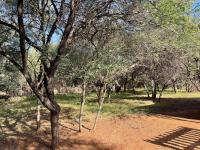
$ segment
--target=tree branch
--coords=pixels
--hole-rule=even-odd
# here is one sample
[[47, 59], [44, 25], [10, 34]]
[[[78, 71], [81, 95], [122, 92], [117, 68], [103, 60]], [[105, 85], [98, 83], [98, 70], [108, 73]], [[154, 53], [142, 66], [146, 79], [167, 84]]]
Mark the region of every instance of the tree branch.
[[52, 76], [55, 74], [55, 70], [56, 71], [62, 56], [70, 50], [66, 48], [67, 44], [70, 44], [73, 39], [75, 30], [73, 26], [74, 26], [74, 23], [77, 10], [78, 10], [79, 0], [71, 0], [70, 9], [70, 13], [68, 18], [67, 23], [65, 26], [64, 32], [59, 45], [58, 48], [56, 57], [51, 61], [51, 64], [48, 72], [48, 76]]
[[[63, 12], [64, 0], [62, 0], [61, 3], [60, 7], [60, 11], [59, 11], [55, 20], [47, 37], [46, 45], [48, 45], [51, 40], [52, 37], [57, 27], [57, 23], [60, 21], [61, 17], [63, 14]], [[53, 0], [52, 1], [52, 4], [54, 4], [53, 7], [55, 4], [53, 2]], [[58, 11], [57, 8], [56, 10]]]
[[[18, 33], [19, 33], [19, 29], [13, 25], [4, 21], [0, 20], [0, 24], [4, 26], [8, 27], [12, 29]], [[35, 43], [31, 41], [30, 38], [28, 38], [25, 34], [25, 39], [29, 45], [40, 51], [42, 51], [42, 49], [38, 46], [34, 44]]]
[[6, 52], [1, 49], [3, 48], [0, 48], [0, 55], [4, 56], [4, 57], [10, 61], [19, 71], [22, 71], [22, 68], [18, 62], [12, 57], [6, 54]]
[[[51, 2], [54, 8], [56, 15], [59, 16], [59, 13], [57, 8], [54, 2], [54, 0], [51, 0]], [[65, 1], [63, 0], [62, 1], [61, 3], [63, 3]], [[61, 5], [62, 5], [63, 4], [61, 4]]]
[[28, 59], [25, 43], [25, 31], [23, 17], [24, 9], [23, 11], [24, 3], [23, 5], [23, 0], [18, 0], [17, 6], [18, 22], [19, 32], [20, 40], [19, 38], [20, 44], [20, 50], [21, 54], [22, 64], [23, 73], [25, 74], [27, 70], [27, 57]]

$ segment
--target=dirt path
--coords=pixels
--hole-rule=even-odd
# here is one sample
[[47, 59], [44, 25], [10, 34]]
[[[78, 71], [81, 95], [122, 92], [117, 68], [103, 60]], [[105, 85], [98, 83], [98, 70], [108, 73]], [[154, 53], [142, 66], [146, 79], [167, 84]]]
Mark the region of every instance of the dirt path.
[[[85, 129], [83, 133], [78, 133], [75, 131], [70, 130], [65, 127], [61, 127], [60, 134], [61, 138], [60, 145], [62, 150], [165, 150], [174, 149], [181, 150], [200, 149], [200, 121], [196, 120], [187, 120], [179, 118], [173, 118], [160, 115], [158, 116], [137, 115], [133, 115], [126, 118], [118, 119], [101, 119], [98, 124], [96, 131], [89, 131]], [[26, 134], [12, 134], [4, 140], [0, 140], [0, 150], [44, 150], [49, 149], [44, 146], [45, 140], [49, 141], [49, 137], [47, 135], [49, 131], [42, 135], [44, 136], [40, 139], [35, 138], [31, 138]], [[40, 140], [43, 139], [44, 141]], [[75, 128], [75, 126], [72, 127]]]
[[81, 134], [75, 135], [70, 137], [71, 141], [76, 140], [77, 143], [72, 144], [70, 148], [62, 147], [63, 150], [70, 149], [80, 150], [85, 149], [85, 150], [90, 149], [99, 150], [103, 149], [114, 150], [148, 150], [179, 149], [183, 149], [187, 150], [192, 149], [200, 149], [200, 123], [196, 120], [189, 120], [185, 121], [181, 120], [176, 120], [180, 118], [173, 119], [160, 116], [148, 116], [144, 115], [140, 116], [136, 115], [130, 117], [121, 119], [103, 120], [99, 122], [97, 130], [94, 132], [85, 132]]

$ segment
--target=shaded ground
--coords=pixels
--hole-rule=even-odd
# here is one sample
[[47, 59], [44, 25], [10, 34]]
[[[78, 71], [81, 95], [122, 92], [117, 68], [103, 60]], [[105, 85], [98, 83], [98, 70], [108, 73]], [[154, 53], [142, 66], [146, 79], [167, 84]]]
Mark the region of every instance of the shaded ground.
[[200, 134], [200, 130], [192, 128], [184, 127], [179, 127], [171, 131], [169, 131], [163, 134], [151, 139], [145, 141], [155, 144], [160, 145], [167, 147], [174, 149], [182, 149], [186, 150], [191, 149], [200, 149], [200, 138], [199, 140]]
[[179, 117], [177, 118], [182, 120], [187, 119], [193, 119], [200, 120], [200, 98], [163, 98], [161, 101], [161, 103], [156, 103], [152, 105], [148, 106], [141, 107], [141, 109], [143, 109], [149, 113], [151, 114], [158, 115], [165, 115], [161, 117], [170, 117], [174, 118]]
[[[104, 116], [97, 125], [96, 131], [89, 131], [88, 129], [84, 129], [83, 133], [78, 133], [76, 130], [78, 127], [76, 122], [71, 119], [75, 116], [76, 106], [71, 107], [67, 106], [63, 108], [60, 123], [61, 124], [60, 129], [60, 146], [61, 150], [166, 150], [174, 149], [177, 150], [187, 150], [200, 149], [200, 102], [197, 96], [192, 98], [189, 97], [185, 98], [163, 98], [160, 104], [153, 104], [144, 105], [143, 101], [148, 101], [142, 97], [143, 96], [134, 98], [134, 95], [127, 94], [125, 95], [113, 95], [113, 99], [112, 104], [107, 104], [106, 108], [111, 110], [113, 112], [125, 109], [130, 109], [130, 113], [127, 115], [119, 115], [110, 117]], [[43, 109], [42, 114], [42, 128], [40, 132], [35, 132], [35, 108], [19, 109], [22, 107], [28, 107], [28, 102], [25, 100], [22, 106], [14, 105], [17, 109], [12, 109], [12, 107], [2, 107], [0, 113], [0, 150], [49, 150], [50, 134], [48, 119], [49, 117]], [[94, 117], [91, 113], [88, 118], [84, 120], [84, 125], [91, 128]], [[142, 105], [132, 105], [133, 102], [137, 104], [140, 99]], [[110, 105], [114, 106], [118, 109], [114, 109]], [[117, 105], [125, 105], [121, 108]], [[128, 108], [124, 107], [128, 104]]]

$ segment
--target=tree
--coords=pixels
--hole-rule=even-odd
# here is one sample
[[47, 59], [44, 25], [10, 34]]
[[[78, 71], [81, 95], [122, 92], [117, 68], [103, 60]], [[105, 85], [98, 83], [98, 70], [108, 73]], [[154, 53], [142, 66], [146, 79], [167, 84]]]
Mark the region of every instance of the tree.
[[[40, 101], [50, 112], [50, 116], [52, 140], [51, 146], [53, 150], [58, 147], [59, 139], [59, 127], [58, 123], [60, 110], [60, 107], [56, 101], [54, 95], [54, 77], [62, 57], [70, 52], [71, 46], [76, 38], [87, 27], [92, 27], [94, 22], [101, 24], [101, 20], [109, 20], [109, 18], [113, 18], [113, 23], [121, 18], [121, 22], [133, 7], [134, 2], [128, 1], [125, 3], [119, 0], [113, 1], [114, 0], [102, 1], [97, 0], [93, 1], [88, 0], [84, 1], [74, 0], [67, 1], [63, 0], [56, 1], [40, 0], [36, 1], [30, 0], [14, 0], [13, 2], [5, 1], [1, 2], [0, 17], [0, 25], [3, 30], [2, 35], [4, 39], [1, 43], [0, 54], [7, 58], [23, 75], [34, 93]], [[32, 47], [38, 52], [40, 56], [38, 60], [40, 68], [37, 72], [36, 78], [32, 75], [28, 67], [28, 57]], [[56, 39], [57, 43], [56, 51], [52, 53], [50, 46]]]
[[79, 81], [77, 85], [81, 84], [82, 94], [81, 92], [80, 100], [80, 104], [79, 125], [79, 130], [81, 133], [82, 129], [82, 119], [84, 106], [86, 99], [86, 95], [87, 85], [92, 83], [95, 79], [96, 75], [95, 73], [96, 73], [95, 67], [97, 64], [96, 65], [94, 59], [95, 52], [91, 44], [87, 41], [83, 39], [79, 38], [75, 44], [72, 48], [73, 49], [73, 53], [71, 53], [65, 57], [62, 61], [57, 73], [57, 78], [63, 80], [64, 80], [67, 82], [73, 82], [75, 79]]
[[[70, 76], [70, 80], [77, 79], [79, 80], [79, 84], [81, 84], [82, 91], [81, 98], [80, 96], [81, 102], [79, 120], [79, 131], [81, 131], [83, 110], [84, 104], [86, 100], [86, 88], [88, 84], [95, 84], [96, 89], [97, 93], [99, 108], [98, 115], [99, 116], [105, 95], [106, 91], [106, 85], [113, 80], [117, 76], [121, 74], [119, 72], [123, 73], [126, 71], [122, 68], [126, 68], [125, 64], [127, 63], [123, 56], [125, 46], [123, 45], [124, 43], [120, 41], [119, 34], [110, 34], [107, 28], [107, 32], [103, 32], [102, 30], [97, 32], [95, 36], [95, 44], [102, 47], [98, 47], [92, 43], [90, 38], [86, 39], [82, 37], [78, 39], [76, 43], [73, 47], [73, 52], [64, 58], [58, 71], [58, 77], [68, 81]], [[112, 38], [105, 38], [107, 35]], [[104, 38], [106, 42], [103, 42], [102, 38]], [[101, 27], [97, 30], [102, 29]], [[96, 122], [97, 121], [98, 117], [97, 116]]]
[[[158, 1], [154, 1], [144, 2], [147, 18], [142, 30], [141, 28], [140, 32], [134, 32], [132, 40], [134, 41], [132, 45], [130, 43], [131, 48], [128, 56], [136, 59], [134, 60], [138, 60], [138, 65], [133, 70], [135, 77], [142, 76], [138, 79], [140, 83], [143, 79], [143, 85], [149, 92], [149, 87], [152, 89], [152, 97], [156, 98], [157, 91], [159, 86], [165, 87], [170, 82], [176, 77], [180, 77], [182, 72], [180, 68], [182, 68], [183, 64], [186, 60], [184, 57], [189, 56], [191, 52], [194, 52], [199, 46], [198, 33], [199, 35], [198, 25], [193, 17], [190, 16], [192, 1], [185, 1], [173, 0], [169, 1], [165, 0]], [[174, 70], [178, 70], [175, 75]], [[175, 58], [175, 61], [170, 58]], [[172, 60], [169, 62], [167, 61]], [[147, 94], [149, 95], [148, 91]], [[170, 57], [168, 55], [169, 53]]]
[[111, 38], [106, 38], [105, 39], [106, 35], [101, 33], [104, 31], [100, 31], [100, 35], [96, 37], [96, 43], [95, 48], [98, 52], [98, 54], [95, 59], [97, 66], [96, 64], [96, 69], [97, 79], [95, 83], [98, 105], [98, 109], [93, 128], [94, 130], [96, 127], [96, 125], [102, 109], [108, 84], [112, 82], [114, 80], [119, 76], [126, 73], [132, 66], [131, 66], [129, 62], [124, 56], [125, 50], [126, 52], [126, 47], [125, 43], [120, 39], [123, 38], [118, 35], [123, 33], [119, 32], [116, 34], [110, 34], [106, 36]]

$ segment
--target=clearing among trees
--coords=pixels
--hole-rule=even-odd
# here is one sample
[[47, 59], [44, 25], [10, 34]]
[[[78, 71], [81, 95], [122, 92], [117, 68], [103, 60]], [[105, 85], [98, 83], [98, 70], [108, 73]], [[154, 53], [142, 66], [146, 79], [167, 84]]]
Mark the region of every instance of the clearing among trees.
[[66, 149], [163, 149], [198, 149], [199, 137], [199, 131], [196, 125], [199, 119], [200, 63], [200, 18], [200, 0], [194, 0], [0, 0], [0, 109], [0, 149], [14, 150], [19, 149], [49, 149], [53, 150]]
[[[76, 116], [78, 117], [79, 107], [79, 98], [77, 94], [72, 94], [68, 97], [65, 95], [57, 96], [58, 101], [62, 108], [60, 119], [60, 149], [66, 150], [69, 149], [79, 150], [81, 149], [86, 150], [90, 149], [95, 150], [111, 150], [115, 149], [119, 150], [146, 149], [182, 149], [186, 150], [193, 149], [200, 149], [200, 129], [199, 125], [200, 113], [200, 102], [198, 98], [200, 94], [194, 93], [179, 92], [175, 94], [173, 93], [165, 92], [163, 96], [164, 97], [159, 104], [155, 104], [141, 95], [134, 95], [128, 92], [127, 94], [111, 95], [114, 97], [111, 103], [105, 103], [101, 120], [99, 121], [95, 131], [89, 129], [92, 128], [95, 115], [95, 110], [97, 107], [94, 101], [92, 101], [93, 95], [88, 98], [92, 99], [88, 102], [83, 122], [83, 130], [80, 134], [78, 127], [79, 125]], [[37, 104], [34, 104], [31, 99], [23, 98], [16, 98], [9, 101], [1, 101], [1, 135], [1, 139], [0, 143], [1, 149], [10, 150], [14, 149], [18, 150], [25, 149], [30, 150], [35, 149], [48, 150], [51, 137], [50, 134], [50, 125], [48, 121], [49, 116], [45, 108], [41, 110], [41, 127], [40, 131], [36, 132], [36, 123]], [[22, 109], [26, 106], [27, 109]]]

